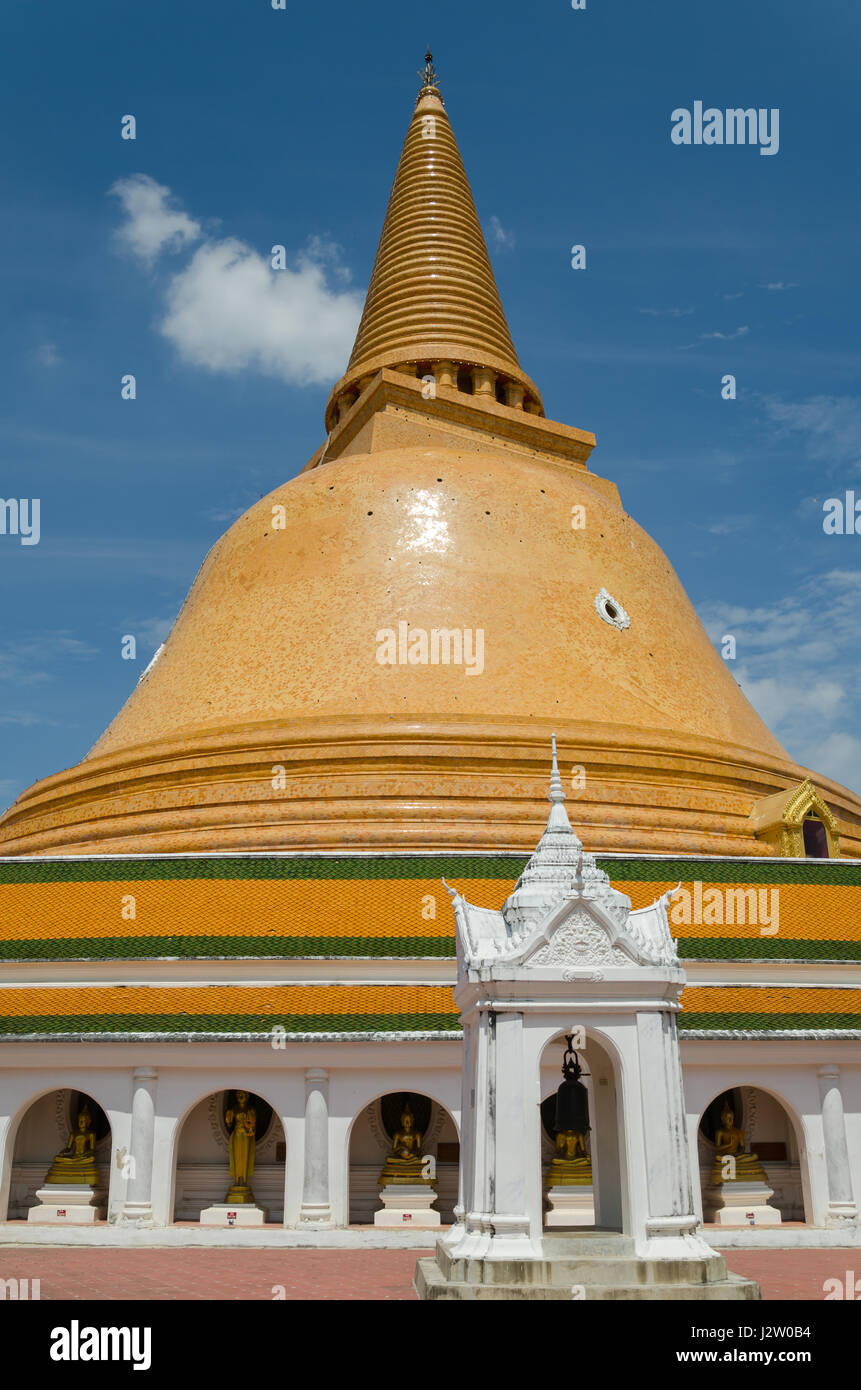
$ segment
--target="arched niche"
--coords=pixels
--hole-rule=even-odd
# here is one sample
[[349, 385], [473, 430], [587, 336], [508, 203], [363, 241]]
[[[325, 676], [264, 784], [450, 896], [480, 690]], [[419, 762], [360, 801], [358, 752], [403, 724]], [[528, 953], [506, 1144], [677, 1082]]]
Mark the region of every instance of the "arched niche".
[[46, 1176], [56, 1155], [63, 1150], [76, 1127], [78, 1114], [86, 1102], [96, 1136], [95, 1154], [100, 1176], [100, 1188], [107, 1192], [110, 1184], [112, 1156], [112, 1133], [108, 1115], [90, 1093], [69, 1088], [63, 1088], [44, 1093], [31, 1101], [20, 1118], [14, 1139], [6, 1220], [26, 1220], [29, 1209], [38, 1205], [36, 1191], [44, 1186]]
[[756, 802], [751, 812], [751, 827], [757, 838], [765, 842], [775, 855], [800, 858], [840, 858], [840, 841], [838, 824], [832, 812], [808, 778], [800, 783]]
[[[586, 1029], [585, 1045], [577, 1051], [583, 1073], [581, 1080], [588, 1092], [590, 1130], [586, 1147], [591, 1157], [594, 1208], [592, 1222], [573, 1222], [579, 1229], [591, 1227], [622, 1232], [625, 1228], [627, 1201], [625, 1168], [622, 1138], [621, 1091], [613, 1047], [596, 1031]], [[544, 1045], [540, 1059], [540, 1087], [541, 1103], [538, 1108], [537, 1126], [541, 1155], [542, 1189], [544, 1193], [548, 1167], [556, 1148], [543, 1123], [549, 1112], [552, 1123], [552, 1106], [548, 1103], [562, 1081], [562, 1061], [566, 1044], [564, 1032], [559, 1032]]]
[[[237, 1088], [233, 1087], [210, 1093], [191, 1106], [178, 1127], [172, 1221], [198, 1221], [202, 1209], [223, 1203], [231, 1182], [229, 1160], [230, 1135], [225, 1116], [228, 1106], [235, 1104]], [[257, 1123], [254, 1174], [250, 1184], [258, 1205], [266, 1210], [268, 1223], [283, 1223], [286, 1152], [286, 1139], [281, 1119], [269, 1102], [248, 1086], [249, 1101], [257, 1111]]]
[[700, 1116], [697, 1135], [697, 1152], [702, 1194], [709, 1185], [716, 1151], [715, 1136], [724, 1102], [728, 1100], [735, 1117], [735, 1124], [744, 1132], [746, 1150], [756, 1152], [774, 1193], [768, 1203], [779, 1211], [783, 1222], [810, 1222], [809, 1187], [805, 1152], [799, 1137], [800, 1131], [796, 1120], [786, 1103], [777, 1094], [761, 1087], [741, 1083], [725, 1087], [714, 1095]]
[[376, 1097], [354, 1116], [348, 1138], [348, 1207], [350, 1224], [374, 1224], [374, 1214], [380, 1207], [380, 1174], [392, 1144], [392, 1140], [404, 1102], [408, 1098], [423, 1138], [422, 1153], [433, 1157], [436, 1165], [436, 1177], [433, 1184], [438, 1195], [433, 1207], [440, 1212], [442, 1226], [454, 1220], [453, 1209], [457, 1200], [460, 1150], [458, 1130], [451, 1114], [439, 1101], [423, 1092], [405, 1091], [384, 1093]]

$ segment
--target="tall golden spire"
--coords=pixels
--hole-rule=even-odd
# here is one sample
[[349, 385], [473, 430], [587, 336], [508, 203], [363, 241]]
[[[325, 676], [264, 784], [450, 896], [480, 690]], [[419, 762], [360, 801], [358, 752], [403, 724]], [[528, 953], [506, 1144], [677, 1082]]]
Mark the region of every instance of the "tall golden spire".
[[330, 430], [341, 411], [353, 403], [366, 381], [384, 366], [416, 373], [442, 364], [441, 384], [457, 385], [457, 377], [477, 394], [490, 394], [510, 405], [543, 414], [540, 394], [520, 366], [506, 321], [468, 181], [428, 51], [421, 75], [422, 83], [393, 184], [364, 309], [347, 372], [331, 392], [325, 423]]

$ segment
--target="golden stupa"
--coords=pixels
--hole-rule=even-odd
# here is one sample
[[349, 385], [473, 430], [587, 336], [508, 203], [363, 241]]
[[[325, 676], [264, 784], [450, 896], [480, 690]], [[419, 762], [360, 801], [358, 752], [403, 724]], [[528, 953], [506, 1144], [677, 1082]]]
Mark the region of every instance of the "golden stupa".
[[[355, 348], [326, 408], [327, 439], [301, 473], [248, 510], [210, 551], [158, 659], [83, 762], [25, 791], [0, 821], [0, 852], [7, 855], [302, 849], [532, 849], [544, 826], [547, 747], [555, 729], [567, 779], [582, 766], [567, 805], [578, 832], [591, 851], [750, 855], [801, 852], [801, 816], [815, 812], [826, 824], [829, 853], [861, 855], [861, 802], [854, 794], [795, 765], [753, 710], [709, 640], [666, 556], [623, 509], [615, 485], [587, 469], [595, 436], [546, 419], [538, 390], [518, 363], [462, 162], [430, 61], [398, 164]], [[420, 660], [421, 633], [449, 632], [449, 664]], [[397, 633], [400, 659], [380, 664], [380, 633]], [[472, 666], [458, 656], [452, 631], [472, 646]], [[400, 663], [415, 638], [417, 660]]]

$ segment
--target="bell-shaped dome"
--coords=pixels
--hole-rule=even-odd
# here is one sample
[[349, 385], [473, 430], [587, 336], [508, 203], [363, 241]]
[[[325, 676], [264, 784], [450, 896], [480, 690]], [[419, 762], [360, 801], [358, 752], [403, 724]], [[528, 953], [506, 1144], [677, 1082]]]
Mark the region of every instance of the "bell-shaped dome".
[[[545, 419], [537, 392], [518, 366], [454, 139], [435, 87], [425, 85], [411, 123], [350, 368], [331, 398], [328, 438], [303, 471], [247, 511], [209, 553], [163, 650], [91, 752], [78, 766], [34, 785], [0, 819], [0, 853], [14, 854], [371, 849], [532, 849], [543, 829], [544, 765], [551, 733], [556, 730], [571, 822], [590, 851], [771, 855], [754, 808], [805, 778], [759, 719], [710, 642], [666, 556], [623, 509], [615, 486], [588, 469], [592, 435]], [[814, 779], [844, 854], [861, 855], [861, 801], [826, 778]], [[422, 136], [424, 117], [435, 117], [434, 135]]]

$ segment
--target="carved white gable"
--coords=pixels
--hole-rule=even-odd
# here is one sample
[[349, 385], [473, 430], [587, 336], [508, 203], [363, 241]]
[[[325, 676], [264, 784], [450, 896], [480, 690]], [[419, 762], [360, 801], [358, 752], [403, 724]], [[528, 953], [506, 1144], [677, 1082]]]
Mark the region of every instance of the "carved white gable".
[[574, 910], [562, 924], [556, 928], [549, 940], [525, 957], [523, 963], [529, 967], [594, 965], [609, 966], [626, 966], [630, 964], [630, 956], [618, 946], [611, 944], [606, 931], [582, 904]]
[[603, 968], [666, 965], [677, 967], [680, 963], [669, 930], [666, 907], [670, 894], [646, 908], [632, 911], [630, 899], [611, 886], [607, 874], [597, 866], [594, 856], [585, 852], [566, 815], [554, 741], [550, 792], [551, 810], [545, 833], [501, 911], [475, 907], [446, 885], [452, 897], [458, 935], [458, 957], [468, 969], [483, 970], [496, 964], [517, 967], [568, 970], [594, 966]]

